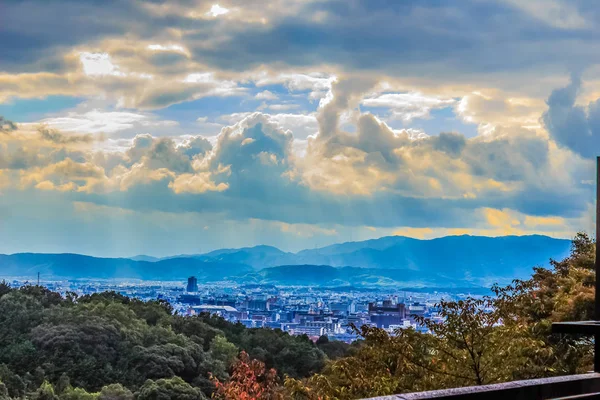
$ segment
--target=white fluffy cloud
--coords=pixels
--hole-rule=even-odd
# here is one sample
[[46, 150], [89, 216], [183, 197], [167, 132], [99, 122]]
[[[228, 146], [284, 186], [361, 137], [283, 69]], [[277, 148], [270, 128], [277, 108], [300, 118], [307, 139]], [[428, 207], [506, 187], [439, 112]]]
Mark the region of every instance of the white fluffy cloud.
[[363, 99], [362, 104], [369, 107], [377, 107], [386, 108], [391, 111], [392, 118], [405, 121], [409, 121], [415, 118], [427, 118], [431, 110], [449, 107], [455, 103], [455, 99], [445, 99], [431, 96], [427, 96], [417, 92], [411, 92], [407, 93], [385, 93]]
[[63, 116], [54, 117], [43, 119], [39, 122], [57, 130], [69, 132], [104, 133], [110, 134], [134, 128], [142, 129], [145, 127], [150, 127], [164, 129], [178, 125], [177, 121], [160, 121], [148, 114], [118, 111], [103, 111], [96, 109], [80, 113], [76, 112], [70, 112]]

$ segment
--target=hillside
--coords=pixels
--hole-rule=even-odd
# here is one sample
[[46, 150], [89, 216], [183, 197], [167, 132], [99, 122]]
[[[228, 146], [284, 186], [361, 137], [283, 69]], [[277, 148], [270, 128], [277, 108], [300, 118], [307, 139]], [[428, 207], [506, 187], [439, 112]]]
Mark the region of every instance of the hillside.
[[326, 265], [336, 267], [350, 266], [359, 268], [378, 269], [396, 269], [417, 271], [453, 279], [470, 280], [474, 279], [480, 283], [488, 284], [497, 281], [509, 281], [515, 278], [523, 278], [529, 275], [533, 266], [548, 266], [550, 258], [559, 259], [568, 254], [571, 244], [570, 240], [558, 239], [537, 235], [521, 236], [487, 237], [463, 235], [465, 236], [451, 236], [428, 240], [422, 240], [398, 236], [385, 237], [371, 240], [338, 244], [316, 249], [309, 249], [294, 253], [286, 253], [276, 250], [264, 251], [264, 246], [204, 254], [195, 257], [204, 261], [245, 263], [257, 269], [282, 265]]
[[266, 268], [255, 273], [251, 273], [236, 279], [249, 283], [272, 284], [295, 286], [325, 286], [329, 287], [344, 286], [367, 287], [400, 287], [423, 288], [428, 287], [461, 288], [478, 287], [464, 280], [450, 278], [425, 272], [395, 269], [386, 270], [349, 267], [334, 267], [323, 265], [286, 265], [275, 267]]
[[135, 278], [153, 280], [182, 280], [193, 274], [201, 281], [235, 280], [244, 283], [302, 284], [311, 285], [412, 285], [416, 287], [442, 284], [451, 287], [463, 285], [487, 286], [529, 276], [533, 266], [547, 266], [551, 258], [561, 259], [569, 252], [571, 241], [533, 235], [497, 237], [452, 236], [429, 240], [421, 240], [396, 236], [358, 242], [341, 243], [317, 249], [304, 250], [297, 253], [287, 253], [270, 246], [260, 246], [238, 249], [223, 249], [200, 255], [180, 256], [158, 259], [141, 255], [131, 258], [102, 258], [73, 254], [46, 254], [24, 253], [0, 256], [0, 276], [34, 276], [39, 272], [46, 277], [91, 278]]
[[252, 270], [250, 266], [242, 264], [225, 262], [207, 262], [193, 258], [176, 258], [161, 260], [155, 262], [139, 261], [122, 258], [100, 258], [75, 254], [49, 254], [20, 253], [11, 255], [0, 255], [0, 276], [35, 276], [39, 271], [44, 277], [67, 278], [134, 278], [152, 280], [182, 280], [193, 274], [203, 280], [221, 280], [225, 276], [231, 276], [246, 273]]

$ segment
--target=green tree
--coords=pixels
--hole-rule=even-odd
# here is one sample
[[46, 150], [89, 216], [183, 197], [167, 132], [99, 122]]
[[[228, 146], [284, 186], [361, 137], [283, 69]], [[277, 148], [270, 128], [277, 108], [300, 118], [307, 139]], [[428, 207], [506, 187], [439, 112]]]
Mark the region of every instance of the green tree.
[[44, 381], [40, 387], [38, 389], [33, 395], [31, 398], [34, 400], [59, 400], [58, 396], [56, 395], [53, 387], [48, 381]]
[[213, 339], [210, 345], [210, 354], [212, 358], [212, 363], [213, 367], [212, 374], [222, 379], [227, 378], [227, 370], [236, 359], [238, 355], [239, 351], [237, 347], [223, 336], [219, 335]]
[[504, 313], [503, 318], [504, 323], [519, 323], [527, 326], [532, 335], [544, 350], [528, 354], [532, 361], [527, 369], [522, 370], [515, 374], [515, 378], [524, 379], [547, 376], [582, 373], [592, 370], [593, 362], [593, 343], [590, 336], [568, 335], [551, 335], [552, 322], [594, 320], [595, 276], [594, 262], [596, 242], [584, 233], [578, 233], [573, 240], [570, 255], [561, 261], [551, 260], [551, 268], [535, 268], [532, 277], [527, 280], [517, 280], [507, 287], [494, 287], [497, 297], [495, 304]]
[[200, 389], [193, 387], [178, 377], [174, 377], [169, 379], [147, 380], [142, 386], [136, 394], [136, 400], [203, 400], [207, 398]]
[[94, 393], [89, 393], [85, 390], [81, 388], [74, 388], [69, 386], [60, 394], [59, 399], [62, 400], [96, 400], [98, 397], [98, 395]]
[[11, 288], [9, 284], [9, 283], [4, 280], [0, 281], [0, 298], [6, 294], [10, 293], [12, 289]]
[[228, 367], [235, 361], [238, 355], [239, 351], [237, 347], [232, 343], [227, 340], [224, 336], [219, 335], [215, 337], [212, 341], [210, 345], [210, 351], [213, 358], [221, 361]]
[[69, 386], [70, 388], [70, 380], [67, 374], [63, 373], [58, 380], [55, 386], [55, 391], [59, 394], [63, 393]]
[[21, 377], [10, 370], [6, 364], [0, 364], [0, 380], [3, 384], [7, 390], [10, 397], [18, 398], [23, 397], [26, 391], [27, 387], [26, 383]]
[[330, 341], [327, 335], [322, 335], [316, 342], [317, 347], [326, 354], [329, 359], [337, 359], [342, 357], [351, 355], [355, 348], [356, 347], [341, 341]]
[[98, 400], [133, 400], [134, 396], [132, 392], [128, 389], [124, 387], [120, 384], [112, 384], [103, 387], [98, 396]]
[[0, 400], [10, 400], [10, 399], [7, 387], [6, 386], [1, 380], [0, 383]]
[[352, 356], [330, 361], [322, 372], [304, 381], [288, 378], [285, 382], [291, 397], [310, 399], [348, 399], [388, 394], [482, 384], [581, 372], [590, 370], [592, 358], [590, 338], [567, 335], [551, 335], [551, 322], [569, 320], [588, 320], [593, 318], [594, 284], [595, 280], [594, 265], [595, 243], [586, 234], [579, 234], [574, 238], [571, 254], [562, 261], [551, 260], [551, 269], [534, 268], [533, 277], [524, 281], [517, 280], [505, 287], [494, 286], [495, 296], [451, 302], [442, 301], [439, 305], [439, 318], [417, 318], [431, 332], [424, 335], [411, 329], [399, 330], [393, 336], [378, 328], [362, 327], [358, 332], [364, 340]]
[[527, 325], [513, 321], [503, 320], [504, 310], [498, 307], [494, 298], [486, 297], [482, 299], [467, 298], [466, 300], [446, 302], [442, 301], [438, 305], [442, 322], [428, 318], [417, 318], [418, 322], [429, 329], [431, 334], [427, 339], [429, 349], [424, 352], [406, 353], [409, 362], [436, 375], [436, 385], [450, 387], [472, 385], [479, 385], [502, 382], [514, 379], [517, 372], [530, 367], [529, 353], [539, 347], [539, 343], [530, 334]]

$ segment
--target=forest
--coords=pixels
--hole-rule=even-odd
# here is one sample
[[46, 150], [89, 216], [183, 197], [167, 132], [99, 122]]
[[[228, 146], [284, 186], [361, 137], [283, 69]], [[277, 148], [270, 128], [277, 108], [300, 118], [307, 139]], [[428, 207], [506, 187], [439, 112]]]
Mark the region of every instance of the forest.
[[562, 260], [552, 260], [550, 268], [534, 267], [531, 278], [493, 289], [493, 295], [459, 301], [442, 301], [439, 306], [443, 324], [422, 317], [419, 322], [428, 327], [431, 333], [423, 334], [411, 329], [398, 330], [393, 336], [383, 330], [369, 327], [354, 327], [361, 339], [350, 345], [321, 337], [315, 344], [305, 336], [291, 336], [282, 331], [263, 328], [249, 329], [208, 314], [186, 317], [174, 314], [169, 304], [161, 301], [144, 302], [112, 292], [81, 296], [69, 293], [65, 297], [40, 286], [11, 287], [5, 282], [0, 283], [0, 399], [113, 400], [221, 399], [264, 400], [302, 399], [309, 400], [344, 400], [374, 396], [587, 372], [592, 366], [593, 352], [591, 338], [568, 335], [551, 335], [551, 322], [593, 319], [595, 273], [594, 268], [595, 241], [581, 232], [573, 240], [570, 255]]

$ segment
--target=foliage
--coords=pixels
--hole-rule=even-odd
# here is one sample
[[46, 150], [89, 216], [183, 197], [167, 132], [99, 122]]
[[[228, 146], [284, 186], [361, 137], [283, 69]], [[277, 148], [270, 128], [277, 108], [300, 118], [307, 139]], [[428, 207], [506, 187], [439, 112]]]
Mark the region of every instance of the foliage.
[[98, 400], [133, 400], [134, 396], [132, 392], [120, 384], [113, 384], [103, 387], [99, 394]]
[[334, 360], [343, 357], [349, 356], [353, 354], [357, 347], [361, 345], [360, 341], [356, 341], [351, 344], [346, 343], [341, 341], [330, 341], [328, 336], [324, 335], [319, 337], [319, 338], [316, 342], [317, 347], [326, 354], [326, 355], [330, 360]]
[[556, 321], [593, 319], [595, 273], [594, 268], [595, 242], [585, 234], [578, 234], [573, 241], [571, 254], [562, 261], [552, 260], [550, 269], [534, 268], [532, 278], [523, 281], [517, 280], [505, 287], [494, 286], [494, 296], [439, 302], [437, 316], [415, 319], [429, 331], [424, 333], [411, 329], [401, 329], [392, 334], [381, 329], [365, 326], [355, 329], [361, 340], [349, 345], [320, 337], [315, 344], [305, 336], [291, 336], [280, 330], [246, 328], [209, 314], [186, 317], [174, 314], [169, 304], [161, 301], [142, 302], [111, 291], [82, 297], [70, 292], [65, 297], [39, 286], [12, 288], [5, 282], [0, 282], [0, 400], [29, 398], [63, 400], [204, 399], [212, 396], [219, 399], [277, 400], [281, 399], [338, 400], [550, 376], [588, 371], [592, 366], [593, 350], [590, 338], [576, 335], [551, 335], [551, 324]]
[[0, 400], [10, 400], [9, 393], [8, 395], [8, 390], [4, 384], [0, 380]]
[[278, 381], [277, 372], [273, 369], [266, 370], [265, 364], [255, 359], [251, 360], [246, 352], [242, 352], [238, 360], [233, 367], [230, 380], [224, 384], [214, 377], [216, 391], [213, 398], [224, 400], [279, 400], [284, 398], [282, 392], [278, 387]]
[[[131, 398], [130, 392], [148, 391], [149, 380], [160, 387], [176, 376], [195, 390], [199, 389], [208, 397], [215, 388], [209, 377], [214, 376], [224, 381], [229, 378], [229, 369], [242, 349], [274, 366], [281, 367], [282, 372], [300, 378], [319, 371], [324, 365], [326, 357], [307, 337], [294, 337], [279, 330], [261, 329], [248, 329], [240, 324], [234, 324], [214, 315], [205, 314], [189, 317], [174, 315], [170, 305], [162, 301], [143, 301], [132, 299], [115, 292], [107, 292], [83, 296], [69, 293], [64, 297], [43, 287], [31, 286], [12, 288], [5, 282], [0, 282], [0, 377], [8, 396], [16, 399], [31, 395], [53, 397], [47, 393], [51, 386], [55, 396], [66, 399], [117, 398], [109, 390], [118, 391], [112, 384], [121, 384], [122, 398]], [[49, 384], [42, 387], [44, 380]]]
[[[393, 336], [381, 329], [365, 327], [356, 330], [364, 340], [353, 355], [330, 361], [322, 372], [303, 380], [287, 378], [285, 385], [291, 396], [300, 399], [349, 399], [406, 392], [485, 384], [514, 380], [590, 371], [593, 355], [589, 338], [566, 335], [551, 335], [551, 323], [556, 321], [593, 319], [594, 285], [595, 280], [594, 265], [595, 244], [586, 234], [579, 234], [574, 238], [570, 256], [561, 261], [551, 260], [552, 269], [536, 268], [530, 280], [516, 281], [505, 287], [494, 286], [494, 297], [470, 298], [459, 301], [440, 301], [438, 318], [415, 318], [430, 331], [424, 334], [411, 329], [398, 330]], [[324, 346], [327, 341], [323, 339], [319, 343]]]
[[202, 400], [207, 398], [200, 389], [193, 387], [178, 377], [174, 377], [169, 379], [160, 379], [156, 381], [151, 380], [147, 380], [136, 394], [136, 400]]
[[223, 336], [217, 336], [211, 341], [210, 348], [210, 353], [214, 362], [214, 366], [212, 371], [213, 375], [221, 379], [226, 379], [228, 377], [227, 371], [236, 359], [239, 352], [238, 348]]
[[55, 394], [53, 386], [48, 382], [44, 381], [37, 391], [33, 394], [32, 399], [35, 400], [59, 400], [57, 395]]
[[573, 240], [570, 255], [561, 261], [551, 260], [551, 269], [535, 268], [531, 279], [524, 281], [516, 281], [504, 288], [494, 288], [498, 298], [495, 303], [504, 312], [503, 319], [504, 323], [514, 323], [526, 325], [532, 336], [541, 342], [542, 351], [529, 354], [534, 360], [528, 369], [519, 372], [515, 377], [523, 379], [545, 376], [581, 373], [592, 370], [593, 360], [593, 344], [590, 337], [574, 335], [551, 335], [551, 322], [594, 320], [595, 274], [594, 266], [595, 254], [595, 242], [586, 234], [578, 233]]
[[60, 394], [59, 399], [62, 400], [98, 400], [98, 395], [94, 393], [89, 393], [81, 388], [74, 388], [69, 386]]

